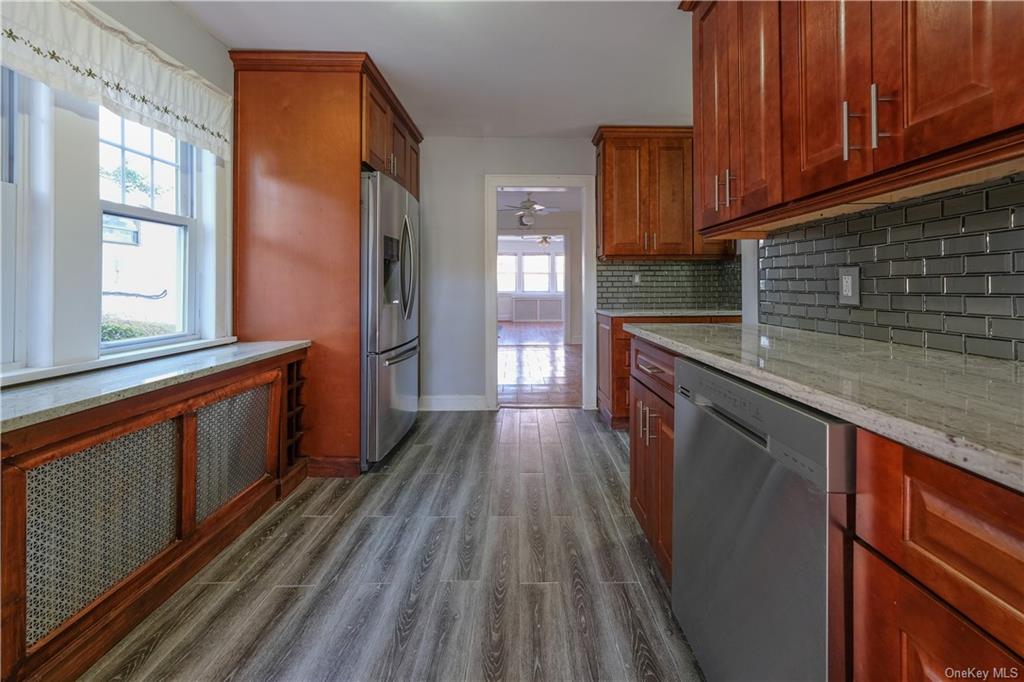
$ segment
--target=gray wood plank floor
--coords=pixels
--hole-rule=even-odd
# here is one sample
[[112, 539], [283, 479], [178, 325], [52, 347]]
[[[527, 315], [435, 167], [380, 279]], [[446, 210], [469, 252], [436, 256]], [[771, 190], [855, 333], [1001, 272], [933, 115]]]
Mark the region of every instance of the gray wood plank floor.
[[424, 413], [398, 451], [379, 469], [355, 480], [310, 479], [255, 524], [87, 672], [87, 680], [701, 680], [691, 653], [671, 614], [668, 591], [628, 505], [628, 456], [621, 441], [589, 411], [556, 409], [504, 409], [498, 412]]

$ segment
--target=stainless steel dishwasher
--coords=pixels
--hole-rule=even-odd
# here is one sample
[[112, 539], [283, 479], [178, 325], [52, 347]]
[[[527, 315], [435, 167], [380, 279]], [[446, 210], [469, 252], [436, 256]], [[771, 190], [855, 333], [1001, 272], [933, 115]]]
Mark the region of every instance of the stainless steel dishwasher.
[[696, 362], [680, 359], [676, 364], [675, 446], [673, 528], [672, 608], [709, 682], [720, 680], [828, 680], [829, 496], [853, 494], [854, 429], [846, 424], [732, 378]]

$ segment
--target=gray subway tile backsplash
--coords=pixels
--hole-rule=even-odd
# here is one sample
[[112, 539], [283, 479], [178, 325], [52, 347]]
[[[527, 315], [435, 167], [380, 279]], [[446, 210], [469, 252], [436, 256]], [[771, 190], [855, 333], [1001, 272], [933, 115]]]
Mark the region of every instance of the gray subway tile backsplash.
[[[638, 260], [597, 262], [597, 307], [609, 309], [644, 308], [649, 309], [677, 308], [739, 310], [741, 305], [741, 289], [740, 258], [720, 261], [648, 261]], [[782, 255], [774, 249], [775, 259], [760, 253], [764, 266], [768, 260], [776, 260], [778, 281], [798, 283], [792, 291], [804, 291], [805, 287], [799, 269], [787, 267], [789, 258], [803, 258], [802, 256]], [[632, 278], [636, 274], [640, 274], [640, 283], [635, 285]], [[791, 302], [796, 303], [795, 293]], [[778, 289], [787, 290], [789, 286]]]
[[[761, 322], [1004, 359], [1024, 360], [1024, 176], [1016, 176], [795, 228], [762, 241], [759, 249], [760, 311]], [[861, 300], [859, 306], [841, 306], [837, 304], [838, 264], [860, 266]], [[791, 256], [803, 258], [803, 262], [789, 262]]]

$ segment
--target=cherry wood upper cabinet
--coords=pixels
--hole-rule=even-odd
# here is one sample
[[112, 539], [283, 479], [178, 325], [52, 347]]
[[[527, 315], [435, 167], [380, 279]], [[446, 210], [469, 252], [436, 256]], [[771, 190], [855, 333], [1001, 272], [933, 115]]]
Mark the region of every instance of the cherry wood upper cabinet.
[[693, 253], [694, 232], [692, 221], [685, 218], [692, 209], [692, 138], [686, 137], [671, 138], [654, 138], [649, 141], [650, 175], [650, 241], [646, 252], [653, 254], [667, 255]]
[[407, 169], [406, 173], [407, 179], [407, 187], [414, 197], [419, 197], [420, 179], [420, 172], [419, 168], [420, 162], [420, 153], [419, 144], [410, 136], [407, 151]]
[[887, 203], [994, 179], [1024, 170], [1024, 26], [1024, 3], [977, 0], [970, 2], [811, 0], [800, 2], [684, 2], [682, 8], [692, 12], [694, 95], [696, 225], [705, 237], [757, 238], [792, 225], [857, 211], [866, 203]]
[[362, 76], [362, 111], [363, 123], [361, 141], [361, 160], [364, 166], [391, 176], [414, 195], [419, 196], [419, 143], [422, 137], [391, 91], [371, 71]]
[[730, 55], [729, 108], [729, 173], [730, 205], [738, 206], [731, 217], [748, 214], [779, 203], [782, 198], [782, 171], [780, 37], [780, 2], [739, 2], [729, 4]]
[[408, 187], [408, 170], [407, 166], [409, 142], [409, 135], [404, 125], [398, 120], [393, 119], [391, 127], [392, 132], [391, 155], [388, 172], [404, 186]]
[[647, 138], [631, 137], [608, 137], [599, 143], [601, 150], [601, 166], [598, 170], [602, 192], [602, 211], [598, 218], [598, 238], [599, 256], [637, 256], [645, 253], [645, 238], [650, 239], [647, 223], [646, 189], [648, 184], [649, 158], [649, 147]]
[[871, 3], [873, 68], [871, 112], [877, 113], [872, 120], [871, 144], [876, 168], [887, 167], [947, 149], [1017, 125], [1024, 120], [1024, 2], [977, 1], [971, 2], [875, 2]]
[[694, 87], [694, 123], [696, 146], [695, 154], [696, 174], [695, 178], [697, 207], [696, 214], [699, 227], [713, 225], [728, 219], [731, 215], [723, 195], [724, 174], [729, 165], [729, 86], [729, 15], [732, 10], [729, 3], [707, 3], [697, 11], [694, 20], [694, 69], [698, 77]]
[[593, 141], [597, 148], [598, 233], [598, 258], [622, 258], [681, 259], [719, 258], [734, 254], [734, 244], [730, 241], [705, 242], [695, 232], [693, 217], [693, 154], [692, 127], [644, 127], [602, 126], [596, 133]]
[[781, 40], [783, 79], [783, 133], [786, 152], [784, 160], [784, 195], [787, 200], [807, 195], [867, 174], [871, 171], [868, 110], [871, 75], [871, 5], [866, 2], [811, 1], [781, 4]]
[[391, 144], [392, 118], [390, 106], [386, 97], [370, 78], [363, 77], [363, 116], [362, 139], [362, 161], [374, 169], [388, 170], [390, 162]]

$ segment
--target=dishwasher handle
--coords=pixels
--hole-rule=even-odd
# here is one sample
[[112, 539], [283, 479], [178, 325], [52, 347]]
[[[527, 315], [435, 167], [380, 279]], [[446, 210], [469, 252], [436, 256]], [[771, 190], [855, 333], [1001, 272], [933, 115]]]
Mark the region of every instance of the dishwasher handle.
[[694, 405], [720, 421], [728, 427], [742, 435], [759, 447], [765, 451], [769, 451], [769, 444], [767, 436], [764, 435], [746, 425], [702, 396], [698, 396], [694, 399], [691, 399]]

